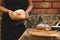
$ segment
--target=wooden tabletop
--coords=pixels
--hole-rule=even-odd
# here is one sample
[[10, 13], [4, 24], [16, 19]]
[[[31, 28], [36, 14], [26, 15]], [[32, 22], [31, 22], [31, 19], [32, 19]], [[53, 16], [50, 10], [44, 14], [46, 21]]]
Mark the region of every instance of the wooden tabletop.
[[28, 31], [29, 34], [33, 36], [40, 36], [51, 37], [55, 37], [59, 36], [59, 35], [58, 31], [48, 30], [42, 30], [32, 29]]
[[[43, 36], [42, 35], [38, 35], [39, 34], [41, 33], [41, 34], [44, 34], [44, 33], [41, 33], [41, 32], [37, 34], [37, 36], [31, 35], [31, 34], [29, 34], [29, 31], [32, 30], [32, 28], [27, 28], [21, 37], [18, 40], [37, 40], [38, 39], [38, 40], [51, 40], [54, 39], [54, 40], [60, 40], [60, 32], [59, 31], [57, 33], [59, 36], [57, 36], [56, 35], [55, 36], [54, 35], [52, 36], [48, 34], [48, 35], [46, 34], [45, 36], [44, 35]], [[47, 35], [47, 36], [46, 35]]]

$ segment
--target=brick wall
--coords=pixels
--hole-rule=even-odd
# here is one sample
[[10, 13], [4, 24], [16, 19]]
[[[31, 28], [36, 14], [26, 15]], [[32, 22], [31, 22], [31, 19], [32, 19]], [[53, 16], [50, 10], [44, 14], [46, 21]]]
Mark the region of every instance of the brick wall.
[[2, 0], [0, 0], [0, 5], [2, 5]]
[[[37, 14], [60, 14], [60, 0], [33, 0], [33, 4], [34, 8], [33, 7], [32, 13]], [[0, 0], [0, 6], [2, 3], [2, 1]]]
[[33, 7], [32, 13], [37, 14], [60, 14], [60, 0], [33, 0], [33, 4], [34, 8]]
[[[0, 5], [3, 5], [3, 1], [1, 0], [0, 1]], [[0, 17], [2, 14], [2, 12], [0, 12]]]

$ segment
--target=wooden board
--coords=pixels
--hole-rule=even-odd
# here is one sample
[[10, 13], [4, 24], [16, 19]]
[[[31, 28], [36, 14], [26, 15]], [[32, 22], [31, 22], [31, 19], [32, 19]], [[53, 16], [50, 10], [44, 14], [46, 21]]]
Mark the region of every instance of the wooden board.
[[51, 31], [41, 30], [37, 30], [34, 29], [30, 30], [27, 32], [31, 35], [36, 36], [43, 36], [50, 37], [54, 37], [58, 36], [58, 35], [57, 31]]

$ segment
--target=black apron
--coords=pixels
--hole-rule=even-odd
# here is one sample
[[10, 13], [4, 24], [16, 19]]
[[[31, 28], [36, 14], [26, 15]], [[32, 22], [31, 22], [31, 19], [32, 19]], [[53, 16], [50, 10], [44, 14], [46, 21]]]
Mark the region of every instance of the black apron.
[[[22, 21], [18, 21], [10, 19], [9, 15], [7, 14], [9, 13], [4, 13], [2, 16], [1, 27], [2, 25], [1, 29], [2, 27], [2, 40], [18, 40], [18, 39], [22, 34], [25, 30], [26, 29], [24, 25], [24, 22]], [[9, 9], [13, 11], [19, 9], [21, 9], [26, 10], [28, 6], [28, 0], [4, 0], [5, 6], [5, 8]]]

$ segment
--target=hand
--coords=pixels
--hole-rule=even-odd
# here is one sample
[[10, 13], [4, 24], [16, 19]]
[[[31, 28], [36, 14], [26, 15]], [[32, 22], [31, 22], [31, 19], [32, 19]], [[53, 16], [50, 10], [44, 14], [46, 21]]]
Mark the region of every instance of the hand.
[[26, 13], [26, 17], [29, 17], [29, 13], [27, 11]]
[[9, 11], [9, 16], [12, 17], [15, 15], [16, 15], [16, 13], [12, 11]]

